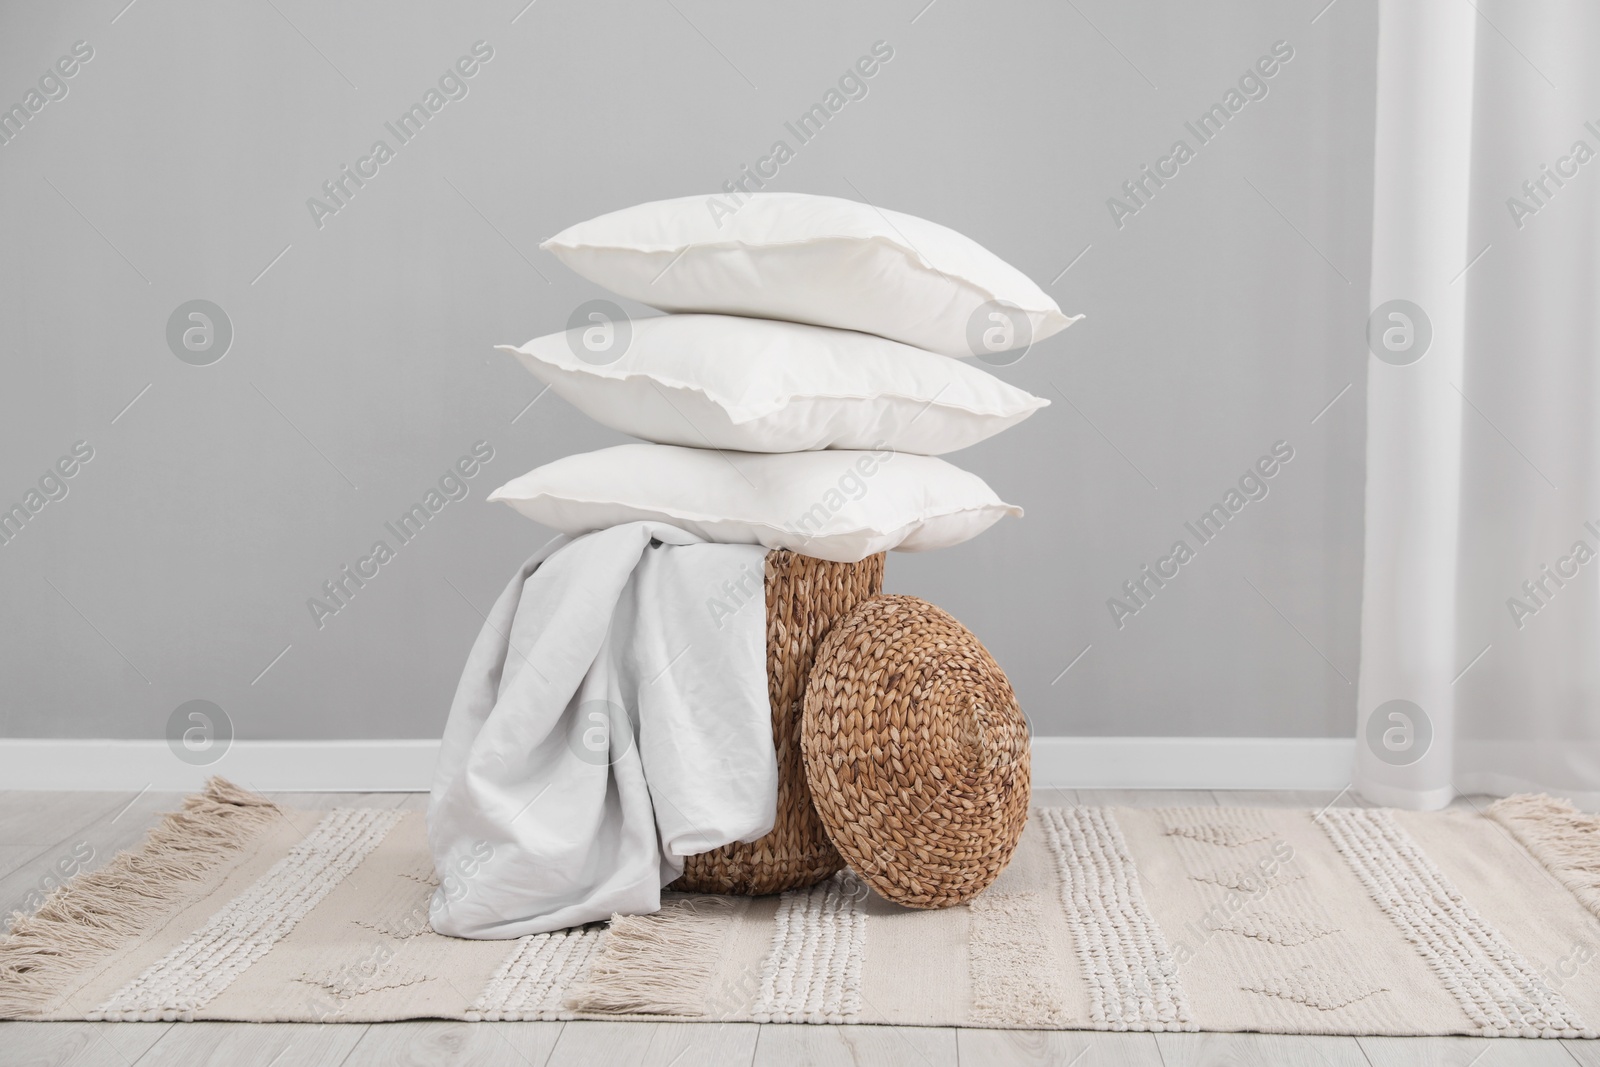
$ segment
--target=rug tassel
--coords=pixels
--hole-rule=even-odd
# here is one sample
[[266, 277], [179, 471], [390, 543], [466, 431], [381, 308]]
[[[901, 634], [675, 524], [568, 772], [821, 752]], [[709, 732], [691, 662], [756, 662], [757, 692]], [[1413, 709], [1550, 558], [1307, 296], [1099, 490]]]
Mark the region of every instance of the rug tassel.
[[583, 1012], [699, 1016], [708, 1012], [708, 992], [721, 961], [729, 911], [735, 906], [732, 902], [711, 898], [668, 902], [654, 915], [614, 917], [601, 943], [587, 978], [568, 992], [565, 1007]]
[[1541, 794], [1519, 794], [1495, 802], [1487, 810], [1487, 814], [1503, 825], [1595, 915], [1600, 918], [1600, 816], [1579, 812], [1570, 801]]
[[279, 813], [276, 804], [214, 776], [200, 793], [185, 798], [183, 810], [166, 815], [137, 848], [120, 853], [100, 868], [77, 875], [50, 893], [35, 913], [13, 912], [8, 932], [0, 940], [0, 1019], [22, 1018], [47, 1010], [51, 1002], [66, 992], [71, 979], [107, 955], [166, 920], [180, 903], [181, 891], [248, 844]]

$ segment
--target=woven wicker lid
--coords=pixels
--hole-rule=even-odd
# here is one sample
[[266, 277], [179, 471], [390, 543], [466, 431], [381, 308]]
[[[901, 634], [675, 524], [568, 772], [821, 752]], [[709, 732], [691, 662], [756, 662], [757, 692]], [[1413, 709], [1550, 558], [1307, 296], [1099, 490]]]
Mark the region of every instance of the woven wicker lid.
[[806, 774], [815, 807], [831, 840], [848, 865], [885, 898], [915, 908], [947, 907], [971, 899], [992, 883], [1010, 859], [1027, 820], [1030, 792], [1029, 740], [1026, 722], [1004, 673], [973, 634], [943, 610], [914, 597], [878, 595], [861, 603], [829, 632], [818, 651], [805, 694], [802, 737]]

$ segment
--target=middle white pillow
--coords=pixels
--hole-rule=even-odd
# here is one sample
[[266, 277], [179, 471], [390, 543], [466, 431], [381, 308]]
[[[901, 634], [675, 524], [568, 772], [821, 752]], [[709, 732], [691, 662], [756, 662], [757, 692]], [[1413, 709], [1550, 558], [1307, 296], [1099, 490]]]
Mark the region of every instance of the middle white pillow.
[[657, 443], [769, 453], [835, 449], [888, 448], [900, 452], [937, 455], [967, 447], [1017, 423], [1049, 403], [968, 364], [876, 335], [775, 320], [706, 314], [677, 314], [577, 328], [535, 339], [518, 348], [500, 345], [572, 405], [605, 426]]

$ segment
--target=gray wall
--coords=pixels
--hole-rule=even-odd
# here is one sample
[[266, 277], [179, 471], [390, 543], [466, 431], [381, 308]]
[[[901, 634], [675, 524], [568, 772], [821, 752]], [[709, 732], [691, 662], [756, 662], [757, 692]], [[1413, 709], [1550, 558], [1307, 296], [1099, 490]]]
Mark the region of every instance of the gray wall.
[[[890, 587], [942, 604], [979, 633], [1011, 675], [1040, 733], [1325, 736], [1349, 734], [1358, 650], [1364, 367], [1375, 13], [1373, 0], [1287, 4], [1250, 0], [1192, 6], [1149, 2], [862, 4], [566, 3], [346, 4], [98, 0], [94, 3], [0, 7], [0, 104], [16, 101], [81, 39], [94, 53], [0, 152], [0, 504], [16, 503], [80, 440], [94, 453], [0, 553], [5, 736], [160, 737], [174, 707], [200, 697], [226, 708], [240, 738], [436, 737], [462, 660], [502, 582], [550, 533], [483, 499], [492, 487], [549, 459], [621, 441], [549, 395], [524, 411], [538, 383], [490, 347], [561, 328], [575, 304], [600, 294], [536, 247], [568, 223], [635, 202], [710, 191], [758, 157], [878, 39], [895, 57], [782, 172], [775, 187], [860, 198], [939, 221], [979, 239], [1089, 318], [996, 373], [1056, 403], [1018, 429], [953, 457], [1029, 512], [952, 551], [890, 557]], [[495, 454], [469, 488], [319, 630], [305, 604], [481, 439]], [[1105, 602], [1186, 534], [1184, 528], [1281, 439], [1295, 457], [1120, 630]], [[358, 156], [480, 39], [494, 51], [456, 98], [319, 229], [305, 203]], [[1106, 200], [1170, 145], [1280, 39], [1295, 57], [1142, 208], [1116, 226]], [[221, 361], [191, 366], [168, 347], [168, 317], [195, 298], [221, 306], [235, 334]]]

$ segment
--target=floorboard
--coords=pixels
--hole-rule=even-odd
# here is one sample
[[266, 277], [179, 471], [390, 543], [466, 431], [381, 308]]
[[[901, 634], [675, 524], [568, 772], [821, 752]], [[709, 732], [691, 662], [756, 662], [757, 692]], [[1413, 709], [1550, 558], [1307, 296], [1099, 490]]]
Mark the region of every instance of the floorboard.
[[799, 1024], [761, 1026], [752, 1067], [891, 1067], [957, 1067], [959, 1058], [956, 1029], [877, 1026], [835, 1026]]
[[643, 1059], [635, 1067], [687, 1067], [691, 1064], [724, 1065], [748, 1067], [754, 1059], [761, 1027], [753, 1023], [663, 1023], [658, 1025]]
[[164, 813], [182, 806], [181, 794], [147, 793], [128, 795], [118, 804], [61, 838], [42, 847], [30, 846], [34, 852], [0, 879], [0, 916], [8, 916], [15, 910], [34, 911], [41, 898], [72, 874], [95, 869], [103, 865], [119, 852], [136, 846]]
[[1142, 808], [1167, 807], [1213, 807], [1217, 803], [1210, 790], [1175, 790], [1153, 789], [1123, 790], [1093, 789], [1077, 789], [1076, 792], [1079, 804], [1087, 806], [1116, 806]]
[[1489, 1039], [1462, 1037], [1437, 1037], [1403, 1038], [1364, 1037], [1357, 1039], [1372, 1067], [1513, 1067], [1574, 1067], [1574, 1059], [1560, 1041]]
[[1319, 811], [1328, 807], [1370, 807], [1354, 790], [1347, 788], [1340, 790], [1212, 790], [1216, 802], [1219, 806], [1242, 807], [1297, 808]]
[[751, 1023], [638, 1023], [591, 1021], [566, 1023], [544, 1067], [585, 1067], [592, 1064], [624, 1064], [631, 1067], [688, 1067], [692, 1064], [708, 1067], [749, 1067], [756, 1050], [760, 1027]]
[[447, 1021], [407, 1021], [367, 1027], [342, 1067], [520, 1067], [545, 1065], [566, 1024], [560, 1022], [470, 1023]]
[[0, 878], [5, 877], [44, 851], [44, 847], [35, 844], [31, 845], [0, 845]]
[[165, 1023], [134, 1024], [71, 1022], [44, 1023], [0, 1021], [0, 1064], [26, 1064], [30, 1067], [125, 1067], [139, 1060], [173, 1024]]
[[1154, 1035], [1165, 1067], [1370, 1067], [1355, 1037], [1285, 1035], [1246, 1033], [1167, 1033]]
[[1600, 1042], [1571, 1040], [1561, 1042], [1564, 1049], [1572, 1058], [1575, 1062], [1583, 1067], [1600, 1067]]
[[[209, 1067], [214, 1064], [229, 1067], [339, 1067], [363, 1037], [368, 1026], [357, 1024], [288, 1024], [195, 1022], [171, 1025], [137, 1062], [137, 1067]], [[145, 1024], [119, 1024], [137, 1027]]]
[[1075, 790], [1043, 787], [1032, 789], [1031, 802], [1031, 807], [1070, 807], [1077, 806], [1079, 802]]
[[1499, 798], [1490, 795], [1476, 794], [1469, 795], [1457, 795], [1450, 804], [1448, 808], [1475, 812], [1482, 814]]
[[0, 794], [0, 845], [52, 845], [102, 817], [114, 812], [135, 798], [136, 792], [52, 792], [8, 791]]

